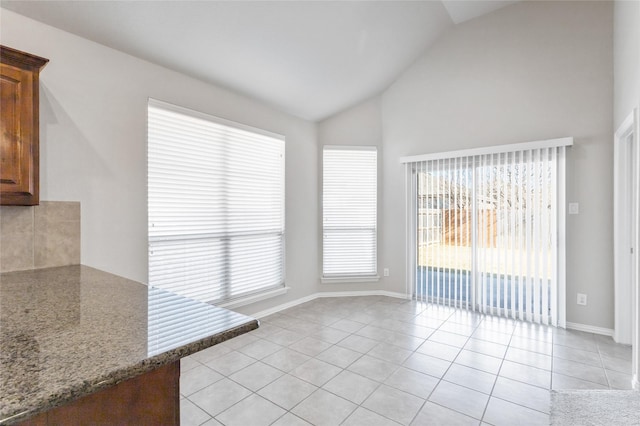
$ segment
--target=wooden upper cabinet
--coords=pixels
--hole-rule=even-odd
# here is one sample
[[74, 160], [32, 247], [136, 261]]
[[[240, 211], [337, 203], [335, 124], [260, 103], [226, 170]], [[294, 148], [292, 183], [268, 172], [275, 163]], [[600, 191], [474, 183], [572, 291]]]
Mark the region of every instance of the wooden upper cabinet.
[[0, 155], [0, 205], [37, 205], [39, 201], [39, 73], [49, 60], [0, 45], [0, 96], [1, 100], [0, 111], [1, 124]]

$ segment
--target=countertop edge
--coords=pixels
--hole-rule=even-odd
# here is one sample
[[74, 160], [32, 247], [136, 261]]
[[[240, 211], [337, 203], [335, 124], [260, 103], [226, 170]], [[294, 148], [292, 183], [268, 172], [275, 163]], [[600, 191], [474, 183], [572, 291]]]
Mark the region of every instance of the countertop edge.
[[0, 425], [11, 425], [52, 409], [107, 388], [176, 361], [180, 359], [258, 328], [259, 320], [253, 320], [217, 334], [195, 341], [160, 354], [142, 360], [138, 363], [125, 368], [112, 371], [91, 382], [85, 382], [81, 385], [62, 389], [59, 393], [44, 400], [33, 401], [34, 408], [12, 414], [0, 420]]

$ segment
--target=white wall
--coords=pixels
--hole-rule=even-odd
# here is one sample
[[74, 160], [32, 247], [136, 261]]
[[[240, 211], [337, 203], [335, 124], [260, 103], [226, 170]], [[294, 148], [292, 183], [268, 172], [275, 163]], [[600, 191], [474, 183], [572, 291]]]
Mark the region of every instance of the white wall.
[[[383, 287], [392, 291], [404, 291], [404, 221], [403, 176], [399, 158], [403, 156], [570, 136], [576, 138], [568, 162], [568, 200], [580, 203], [580, 215], [568, 217], [567, 269], [567, 321], [613, 329], [612, 206], [612, 83], [613, 3], [589, 2], [522, 2], [454, 27], [437, 42], [402, 76], [382, 95], [382, 121], [384, 154], [382, 188], [384, 196], [381, 257], [394, 273], [390, 280], [383, 280]], [[587, 293], [589, 303], [586, 307], [576, 306], [576, 292]]]
[[[2, 9], [0, 37], [2, 44], [48, 58], [50, 62], [41, 74], [41, 200], [80, 201], [82, 212], [82, 263], [142, 282], [147, 282], [147, 231], [146, 148], [147, 98], [151, 97], [281, 134], [286, 135], [286, 212], [287, 284], [291, 289], [290, 293], [267, 302], [273, 305], [305, 296], [316, 291], [318, 272], [317, 255], [318, 249], [317, 226], [318, 201], [316, 196], [318, 179], [316, 125], [287, 115], [247, 98], [138, 59]], [[265, 308], [263, 303], [246, 309], [257, 311]]]
[[614, 71], [614, 129], [618, 128], [633, 109], [640, 104], [640, 1], [636, 0], [626, 1], [616, 1], [614, 5]]

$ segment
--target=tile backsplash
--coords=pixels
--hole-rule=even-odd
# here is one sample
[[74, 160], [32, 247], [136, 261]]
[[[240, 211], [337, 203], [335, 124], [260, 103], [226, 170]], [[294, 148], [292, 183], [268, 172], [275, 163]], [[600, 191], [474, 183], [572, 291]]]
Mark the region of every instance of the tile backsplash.
[[80, 264], [80, 202], [65, 202], [41, 201], [39, 206], [0, 206], [0, 272], [5, 272], [76, 264]]

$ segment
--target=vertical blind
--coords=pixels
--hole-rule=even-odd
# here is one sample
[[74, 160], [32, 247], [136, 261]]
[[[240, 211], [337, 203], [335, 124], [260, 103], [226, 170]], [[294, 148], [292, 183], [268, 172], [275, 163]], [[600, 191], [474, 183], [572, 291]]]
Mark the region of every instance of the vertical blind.
[[151, 99], [148, 106], [148, 210], [149, 284], [185, 296], [207, 302], [221, 302], [284, 285], [284, 138], [266, 132]]
[[323, 154], [323, 278], [344, 277], [358, 277], [375, 276], [377, 272], [377, 151], [375, 147], [358, 147], [324, 146]]
[[564, 165], [565, 145], [537, 147], [529, 145], [527, 149], [481, 154], [442, 156], [438, 158], [407, 162], [409, 225], [412, 248], [408, 271], [415, 298], [421, 300], [539, 323], [559, 325], [558, 302], [559, 289], [563, 284], [564, 257], [559, 251], [559, 243], [564, 227], [560, 220], [560, 206], [564, 206]]

